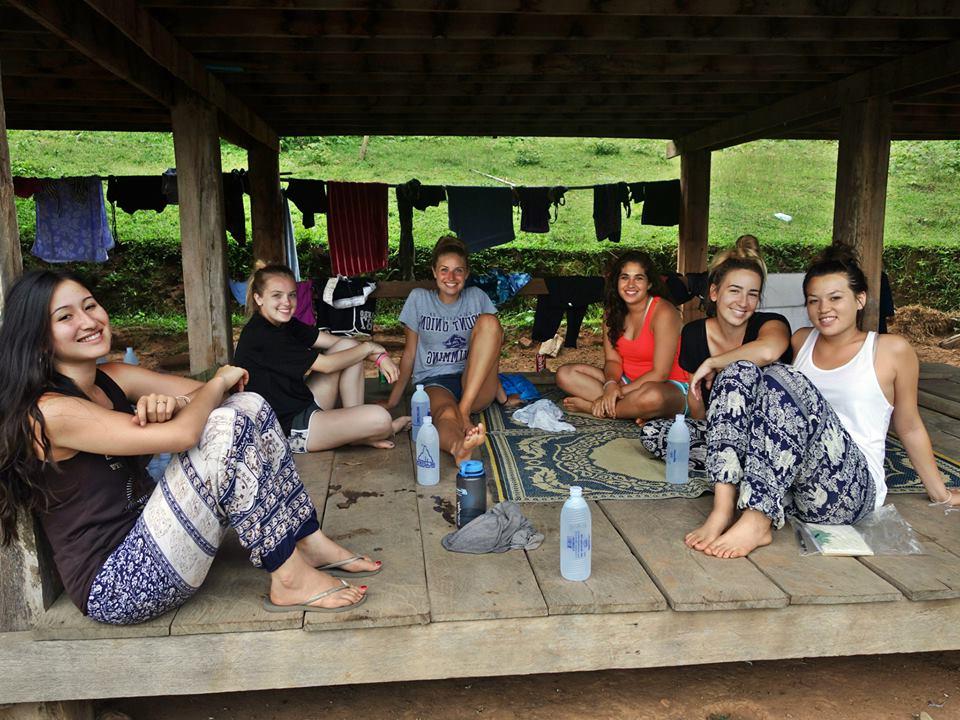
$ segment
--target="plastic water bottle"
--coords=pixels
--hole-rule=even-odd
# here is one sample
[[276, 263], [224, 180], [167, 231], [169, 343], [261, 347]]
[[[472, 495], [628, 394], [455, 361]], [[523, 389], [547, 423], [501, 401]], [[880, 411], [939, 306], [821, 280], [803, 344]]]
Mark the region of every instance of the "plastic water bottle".
[[468, 460], [461, 463], [456, 482], [456, 524], [458, 528], [462, 527], [486, 512], [486, 477], [482, 461]]
[[683, 415], [678, 413], [668, 432], [667, 439], [666, 470], [666, 481], [671, 484], [686, 484], [688, 479], [690, 440], [690, 434]]
[[423, 418], [423, 423], [417, 438], [415, 448], [416, 478], [419, 485], [435, 485], [439, 483], [439, 437], [437, 431], [432, 422], [432, 418], [428, 415]]
[[565, 502], [562, 508], [560, 522], [560, 536], [561, 540], [560, 557], [560, 569], [562, 578], [573, 581], [584, 581], [589, 578], [591, 571], [591, 516], [589, 507], [582, 496], [582, 488], [578, 486], [570, 486], [570, 496]]
[[430, 399], [422, 384], [416, 384], [416, 390], [411, 398], [412, 436], [413, 440], [416, 441], [420, 430], [423, 424], [423, 419], [430, 415]]
[[127, 347], [123, 359], [123, 363], [131, 365], [139, 365], [139, 361], [132, 347]]

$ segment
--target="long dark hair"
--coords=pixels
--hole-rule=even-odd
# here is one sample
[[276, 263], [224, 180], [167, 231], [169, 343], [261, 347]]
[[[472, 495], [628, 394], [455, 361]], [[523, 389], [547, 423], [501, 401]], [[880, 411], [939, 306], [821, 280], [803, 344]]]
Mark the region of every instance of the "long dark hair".
[[614, 346], [623, 334], [627, 311], [627, 305], [620, 296], [618, 290], [618, 279], [625, 265], [629, 263], [637, 263], [641, 266], [649, 281], [649, 295], [663, 297], [665, 293], [662, 280], [656, 267], [651, 257], [642, 251], [627, 251], [614, 259], [607, 271], [605, 286], [605, 314], [610, 342]]
[[[841, 274], [846, 277], [848, 286], [854, 295], [867, 294], [868, 290], [868, 285], [866, 277], [859, 265], [859, 259], [855, 249], [843, 243], [834, 243], [826, 248], [806, 272], [802, 286], [805, 299], [809, 282], [814, 278], [832, 274]], [[863, 308], [857, 311], [856, 322], [857, 328], [862, 329]]]
[[51, 457], [51, 448], [43, 417], [36, 403], [44, 393], [55, 389], [73, 394], [80, 393], [70, 381], [55, 370], [51, 332], [50, 303], [55, 290], [63, 281], [72, 280], [86, 287], [90, 287], [85, 281], [71, 273], [47, 270], [35, 270], [26, 273], [10, 287], [5, 299], [0, 334], [0, 439], [0, 543], [5, 545], [17, 537], [16, 526], [19, 513], [45, 509], [48, 498], [40, 483], [45, 462], [37, 454], [35, 445], [40, 444], [47, 461], [57, 468]]

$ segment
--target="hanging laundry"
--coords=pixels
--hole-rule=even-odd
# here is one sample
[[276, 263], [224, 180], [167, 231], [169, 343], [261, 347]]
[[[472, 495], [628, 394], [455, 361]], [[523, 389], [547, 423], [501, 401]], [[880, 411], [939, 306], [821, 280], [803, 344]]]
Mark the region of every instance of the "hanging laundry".
[[229, 173], [224, 173], [222, 182], [223, 186], [224, 209], [225, 215], [225, 228], [241, 246], [246, 244], [246, 219], [243, 200], [244, 193], [248, 191], [246, 172], [242, 170], [235, 170]]
[[296, 242], [288, 198], [285, 191], [281, 190], [283, 201], [282, 205], [283, 223], [284, 248], [286, 263], [293, 273], [295, 280], [300, 282], [300, 270]]
[[594, 202], [593, 217], [597, 239], [601, 241], [607, 239], [616, 243], [620, 243], [622, 226], [621, 205], [626, 211], [626, 216], [630, 217], [631, 212], [629, 188], [625, 182], [610, 184], [594, 186]]
[[294, 314], [295, 319], [299, 320], [311, 327], [315, 326], [316, 322], [314, 307], [313, 281], [308, 279], [296, 283], [297, 301], [297, 308]]
[[168, 204], [167, 196], [163, 193], [162, 182], [162, 176], [158, 175], [138, 176], [109, 177], [107, 187], [107, 201], [115, 204], [127, 213], [131, 214], [138, 210], [153, 210], [158, 213], [163, 211]]
[[330, 251], [332, 272], [338, 275], [354, 276], [384, 268], [387, 264], [388, 239], [387, 230], [387, 185], [379, 183], [328, 182], [327, 186], [329, 201], [328, 222], [328, 240]]
[[324, 181], [316, 180], [299, 180], [293, 179], [288, 182], [286, 190], [286, 196], [300, 211], [303, 215], [303, 224], [305, 228], [311, 228], [315, 226], [315, 213], [327, 214], [329, 205]]
[[567, 277], [549, 277], [545, 279], [549, 294], [538, 296], [535, 312], [532, 339], [536, 342], [541, 342], [554, 337], [565, 314], [567, 323], [564, 347], [576, 348], [580, 329], [588, 306], [593, 303], [603, 301], [604, 281], [602, 277], [576, 276]]
[[550, 211], [551, 202], [549, 192], [551, 188], [543, 187], [516, 187], [516, 192], [521, 212], [520, 230], [524, 232], [539, 233], [549, 233]]
[[246, 305], [248, 286], [248, 281], [235, 281], [231, 279], [227, 281], [232, 295], [238, 304], [245, 307]]
[[397, 186], [395, 191], [400, 229], [399, 248], [399, 262], [401, 270], [410, 276], [403, 279], [412, 279], [414, 251], [413, 222], [413, 208], [423, 211], [428, 207], [437, 206], [447, 198], [443, 186], [423, 186], [416, 178], [405, 183]]
[[643, 184], [644, 201], [641, 218], [641, 223], [645, 225], [662, 226], [673, 226], [679, 224], [682, 201], [681, 186], [679, 178], [674, 180], [649, 182]]
[[161, 191], [165, 196], [169, 205], [178, 205], [177, 173], [176, 168], [167, 168], [161, 176]]
[[102, 184], [99, 178], [66, 178], [57, 180], [44, 181], [42, 188], [35, 196], [36, 210], [36, 237], [31, 253], [50, 263], [75, 262], [105, 262], [108, 258], [108, 252], [114, 245], [114, 239], [110, 232], [104, 202]]
[[39, 192], [42, 186], [42, 181], [37, 178], [14, 177], [13, 182], [14, 192], [17, 197], [24, 198], [32, 198], [35, 193]]
[[509, 242], [515, 239], [512, 214], [513, 200], [513, 189], [508, 187], [446, 187], [448, 203], [448, 226], [466, 245], [469, 251], [473, 252]]
[[466, 286], [476, 286], [485, 292], [493, 303], [499, 307], [518, 294], [523, 287], [531, 280], [531, 275], [527, 273], [508, 273], [498, 268], [492, 268], [487, 273], [480, 275], [470, 275], [467, 280]]

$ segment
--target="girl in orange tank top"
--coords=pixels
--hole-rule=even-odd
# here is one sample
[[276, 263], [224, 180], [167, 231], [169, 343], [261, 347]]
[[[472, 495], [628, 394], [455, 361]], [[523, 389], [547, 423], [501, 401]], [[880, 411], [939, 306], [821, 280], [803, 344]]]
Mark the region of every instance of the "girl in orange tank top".
[[662, 292], [659, 274], [650, 257], [643, 252], [629, 251], [615, 260], [607, 273], [604, 342], [605, 362], [602, 368], [584, 364], [566, 364], [557, 371], [557, 385], [571, 396], [563, 400], [566, 410], [590, 413], [597, 417], [650, 419], [686, 412], [687, 374], [679, 366], [678, 361], [681, 321], [679, 312], [669, 301], [661, 302]]

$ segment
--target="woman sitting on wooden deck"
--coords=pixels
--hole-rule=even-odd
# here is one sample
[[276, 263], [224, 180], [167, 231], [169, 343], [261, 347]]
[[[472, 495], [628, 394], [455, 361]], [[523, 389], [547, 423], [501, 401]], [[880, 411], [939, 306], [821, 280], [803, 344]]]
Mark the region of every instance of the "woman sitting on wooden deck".
[[[689, 397], [690, 418], [687, 422], [691, 437], [691, 463], [704, 470], [708, 428], [707, 409], [710, 405], [712, 384], [717, 373], [732, 363], [746, 359], [760, 368], [777, 361], [788, 363], [792, 360], [789, 322], [780, 314], [757, 311], [766, 278], [766, 266], [759, 251], [759, 244], [753, 235], [739, 237], [734, 247], [719, 254], [713, 259], [708, 272], [707, 318], [695, 320], [685, 325], [681, 334], [680, 367], [691, 373]], [[729, 527], [732, 517], [734, 486], [721, 483], [715, 486], [714, 510], [703, 525], [689, 533], [685, 539], [687, 545], [701, 551]], [[665, 457], [667, 436], [672, 419], [658, 419], [641, 424], [642, 443], [647, 450], [661, 459]]]
[[438, 431], [441, 449], [451, 454], [457, 465], [470, 458], [474, 449], [482, 444], [486, 436], [483, 423], [472, 425], [470, 415], [487, 407], [492, 401], [506, 402], [507, 398], [498, 378], [499, 358], [503, 340], [503, 330], [495, 314], [497, 308], [480, 288], [464, 286], [469, 275], [468, 252], [463, 242], [451, 235], [439, 239], [433, 251], [431, 264], [437, 290], [413, 289], [399, 314], [405, 333], [405, 346], [400, 365], [400, 376], [390, 395], [387, 406], [393, 409], [399, 402], [412, 375], [414, 384], [423, 384], [430, 399], [430, 411]]
[[643, 252], [628, 251], [617, 258], [611, 265], [606, 277], [605, 328], [604, 341], [605, 363], [603, 369], [585, 364], [568, 364], [560, 367], [556, 376], [556, 385], [570, 395], [563, 402], [568, 411], [590, 413], [597, 417], [646, 419], [670, 416], [687, 411], [688, 374], [678, 365], [679, 342], [682, 323], [678, 309], [665, 299], [659, 274], [651, 258]]
[[395, 382], [400, 371], [380, 344], [338, 337], [305, 324], [294, 318], [297, 306], [295, 277], [285, 265], [268, 265], [254, 272], [250, 291], [255, 311], [239, 337], [234, 362], [250, 372], [248, 390], [261, 394], [274, 409], [295, 453], [321, 451], [349, 444], [363, 444], [385, 449], [394, 448], [393, 435], [409, 426], [409, 416], [394, 420], [386, 409], [377, 404], [364, 404], [364, 359], [375, 362], [390, 383]]
[[[7, 293], [0, 336], [0, 401], [4, 409], [0, 427], [0, 530], [4, 544], [15, 538], [18, 519], [36, 512], [53, 549], [54, 559], [67, 593], [81, 611], [99, 622], [124, 625], [148, 620], [183, 604], [200, 586], [229, 527], [234, 527], [253, 564], [271, 573], [267, 610], [342, 611], [365, 601], [365, 586], [353, 587], [331, 574], [364, 576], [378, 572], [381, 564], [347, 551], [320, 532], [314, 507], [301, 482], [274, 412], [257, 394], [241, 392], [226, 397], [232, 388], [242, 390], [248, 374], [241, 367], [222, 366], [207, 384], [120, 363], [96, 364], [111, 346], [110, 318], [81, 280], [65, 273], [32, 270], [15, 283]], [[145, 471], [150, 454], [177, 452], [156, 488]]]
[[[722, 558], [741, 557], [772, 540], [771, 528], [783, 526], [785, 496], [792, 494], [791, 513], [805, 521], [829, 524], [853, 524], [884, 503], [886, 492], [884, 470], [885, 442], [890, 420], [931, 500], [945, 506], [960, 506], [960, 494], [947, 488], [937, 469], [930, 441], [916, 406], [919, 368], [916, 354], [904, 337], [861, 331], [860, 320], [867, 298], [867, 280], [849, 248], [833, 245], [807, 272], [803, 285], [809, 317], [814, 327], [799, 329], [793, 336], [794, 366], [776, 363], [764, 369], [744, 359], [729, 365], [714, 379], [707, 447], [707, 471], [718, 488], [738, 486], [736, 503], [743, 513], [731, 527], [704, 548], [705, 553]], [[725, 493], [730, 499], [728, 518], [733, 518], [734, 491]]]

